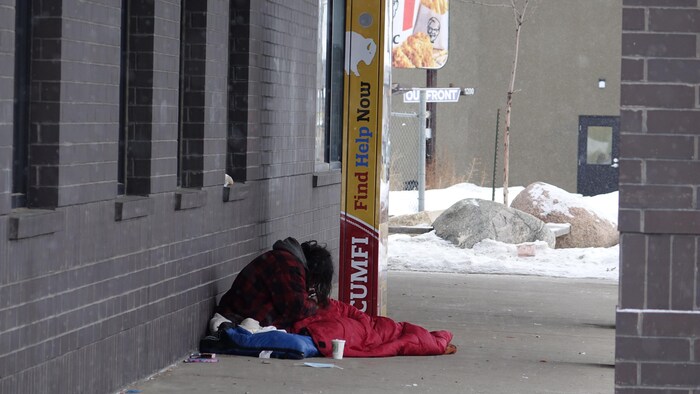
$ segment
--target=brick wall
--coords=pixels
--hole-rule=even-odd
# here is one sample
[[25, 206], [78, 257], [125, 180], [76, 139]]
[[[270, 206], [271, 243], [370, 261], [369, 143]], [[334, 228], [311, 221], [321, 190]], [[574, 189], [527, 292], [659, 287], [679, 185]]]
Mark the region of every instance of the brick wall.
[[697, 0], [623, 0], [620, 198], [619, 228], [621, 232], [620, 297], [617, 316], [616, 365], [616, 393], [696, 393], [700, 385], [700, 280], [697, 276], [700, 250], [700, 7]]
[[[116, 188], [117, 156], [119, 113], [120, 17], [119, 9], [99, 1], [64, 0], [60, 2], [45, 0], [49, 4], [62, 3], [61, 12], [56, 17], [56, 24], [62, 31], [61, 39], [51, 38], [51, 43], [63, 49], [55, 55], [60, 59], [61, 73], [57, 84], [60, 88], [60, 95], [53, 100], [60, 116], [57, 120], [59, 153], [58, 206], [65, 206], [114, 198]], [[95, 122], [102, 122], [98, 130], [95, 126]], [[94, 134], [99, 130], [99, 138]], [[30, 120], [35, 115], [30, 113]]]
[[[48, 69], [31, 82], [45, 86], [48, 96], [32, 96], [53, 110], [34, 118], [36, 141], [48, 146], [48, 153], [37, 153], [29, 162], [57, 168], [57, 178], [35, 184], [56, 190], [35, 190], [39, 202], [48, 194], [50, 204], [11, 210], [11, 154], [13, 139], [11, 115], [0, 118], [0, 393], [42, 393], [57, 392], [112, 393], [129, 383], [160, 370], [195, 349], [219, 295], [227, 290], [239, 269], [276, 239], [288, 236], [327, 242], [337, 257], [339, 229], [340, 176], [325, 174], [315, 188], [313, 169], [315, 77], [316, 2], [296, 0], [289, 2], [256, 1], [250, 6], [249, 61], [242, 73], [248, 76], [249, 129], [246, 138], [245, 183], [236, 182], [226, 203], [221, 197], [227, 150], [227, 107], [231, 92], [227, 92], [229, 29], [229, 1], [208, 0], [206, 14], [206, 46], [204, 84], [198, 86], [203, 115], [202, 187], [191, 190], [177, 188], [177, 160], [180, 9], [180, 0], [131, 1], [133, 7], [130, 73], [134, 96], [129, 104], [127, 195], [117, 195], [120, 84], [121, 0], [50, 0], [51, 9], [41, 11], [42, 18], [52, 18], [42, 36], [51, 57]], [[14, 41], [0, 39], [0, 114], [12, 110], [13, 93]], [[10, 38], [14, 24], [14, 0], [0, 0], [0, 33]]]

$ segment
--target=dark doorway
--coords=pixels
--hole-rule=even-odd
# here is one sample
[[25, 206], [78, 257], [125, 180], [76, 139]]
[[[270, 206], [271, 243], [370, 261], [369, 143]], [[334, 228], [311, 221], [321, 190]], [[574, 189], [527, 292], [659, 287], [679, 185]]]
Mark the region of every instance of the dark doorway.
[[579, 116], [579, 125], [578, 163], [577, 186], [577, 192], [585, 196], [589, 196], [608, 193], [618, 190], [618, 182], [619, 166], [618, 162], [619, 152], [619, 116]]

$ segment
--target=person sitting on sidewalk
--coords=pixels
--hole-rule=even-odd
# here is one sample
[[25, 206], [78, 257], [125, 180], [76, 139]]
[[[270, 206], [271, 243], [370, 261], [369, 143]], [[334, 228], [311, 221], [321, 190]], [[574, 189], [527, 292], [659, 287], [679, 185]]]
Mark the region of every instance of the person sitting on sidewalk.
[[215, 312], [238, 324], [246, 318], [258, 320], [262, 326], [274, 326], [280, 329], [287, 329], [296, 322], [315, 314], [318, 308], [327, 305], [330, 294], [334, 269], [330, 252], [315, 241], [308, 241], [300, 244], [295, 238], [290, 237], [275, 242], [271, 250], [257, 257], [238, 274], [231, 287], [222, 297]]
[[[212, 334], [218, 331], [218, 327], [225, 318], [234, 326], [239, 325], [247, 318], [257, 320], [262, 327], [268, 326], [313, 337], [322, 354], [329, 356], [330, 349], [327, 345], [332, 337], [354, 335], [352, 339], [348, 337], [346, 347], [349, 356], [361, 357], [370, 356], [447, 354], [455, 353], [457, 349], [451, 342], [452, 334], [447, 331], [428, 332], [425, 328], [404, 322], [398, 324], [389, 318], [371, 316], [349, 305], [330, 299], [334, 269], [330, 252], [315, 241], [308, 241], [300, 244], [296, 239], [290, 237], [275, 242], [271, 250], [257, 257], [238, 274], [231, 287], [222, 297], [215, 311], [217, 315], [210, 322]], [[216, 339], [212, 339], [209, 348], [218, 347]]]

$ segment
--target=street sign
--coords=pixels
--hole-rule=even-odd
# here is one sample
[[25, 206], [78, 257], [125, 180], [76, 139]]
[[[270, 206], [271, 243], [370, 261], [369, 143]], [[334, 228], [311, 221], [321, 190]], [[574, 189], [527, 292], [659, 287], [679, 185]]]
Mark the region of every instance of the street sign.
[[403, 99], [404, 103], [418, 103], [420, 98], [420, 91], [423, 90], [426, 92], [426, 102], [458, 102], [462, 89], [460, 88], [417, 88], [403, 93]]

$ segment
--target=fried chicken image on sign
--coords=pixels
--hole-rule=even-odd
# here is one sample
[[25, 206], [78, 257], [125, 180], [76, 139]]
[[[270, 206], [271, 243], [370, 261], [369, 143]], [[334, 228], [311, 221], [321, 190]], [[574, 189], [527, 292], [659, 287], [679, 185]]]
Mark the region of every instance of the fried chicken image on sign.
[[448, 8], [447, 1], [443, 0], [421, 0], [421, 4], [434, 12], [438, 14], [444, 14], [447, 12]]
[[435, 68], [436, 64], [433, 58], [433, 46], [428, 35], [422, 31], [409, 36], [399, 47], [392, 49], [392, 66], [399, 68]]

